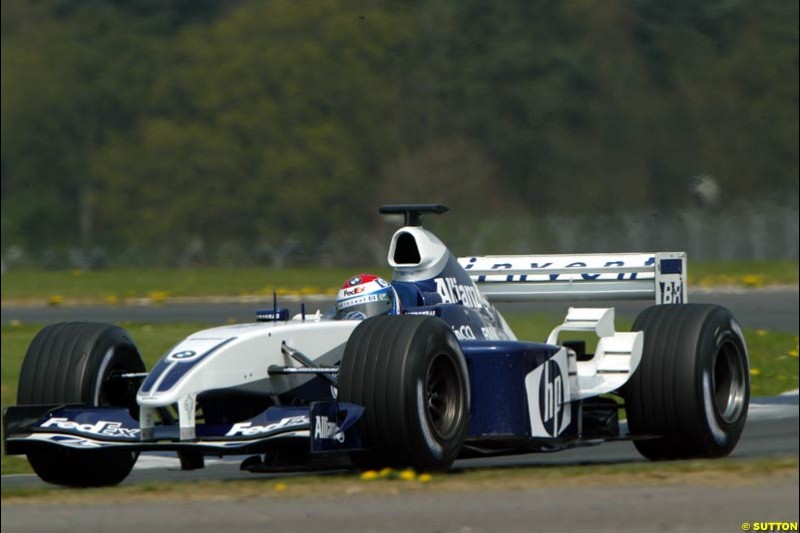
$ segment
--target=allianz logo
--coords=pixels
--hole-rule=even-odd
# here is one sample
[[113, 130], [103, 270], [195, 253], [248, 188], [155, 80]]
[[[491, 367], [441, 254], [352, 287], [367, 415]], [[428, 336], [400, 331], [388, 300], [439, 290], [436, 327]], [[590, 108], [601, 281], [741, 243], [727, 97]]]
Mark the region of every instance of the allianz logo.
[[315, 416], [315, 425], [313, 439], [326, 439], [335, 440], [342, 444], [345, 440], [345, 434], [335, 422], [329, 420], [327, 416]]

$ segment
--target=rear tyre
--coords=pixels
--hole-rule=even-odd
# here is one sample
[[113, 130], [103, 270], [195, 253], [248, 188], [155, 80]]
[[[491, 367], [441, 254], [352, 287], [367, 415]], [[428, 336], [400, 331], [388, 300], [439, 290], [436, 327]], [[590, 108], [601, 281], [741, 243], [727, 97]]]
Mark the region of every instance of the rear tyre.
[[361, 428], [370, 450], [352, 455], [353, 463], [360, 468], [393, 467], [411, 467], [421, 470], [443, 470], [448, 469], [459, 453], [468, 429], [469, 409], [469, 384], [466, 363], [458, 343], [449, 326], [437, 317], [409, 316], [380, 316], [365, 320], [355, 329], [345, 348], [338, 379], [338, 399], [366, 407]]
[[[48, 326], [38, 333], [27, 350], [20, 374], [17, 404], [81, 404], [91, 406], [128, 408], [133, 416], [138, 418], [136, 399], [137, 380], [119, 379], [122, 373], [140, 373], [146, 370], [134, 343], [123, 329], [113, 325], [98, 323], [62, 323]], [[36, 474], [46, 482], [62, 485], [82, 487], [117, 485], [130, 473], [138, 454], [129, 452], [81, 451], [66, 449], [49, 449], [41, 452], [29, 452], [27, 456]]]
[[634, 440], [634, 444], [641, 454], [652, 460], [722, 457], [729, 454], [737, 444], [745, 424], [750, 396], [749, 367], [745, 341], [738, 324], [728, 309], [715, 305], [679, 304], [649, 307], [636, 318], [633, 331], [644, 331], [644, 346], [641, 363], [623, 392], [631, 435], [655, 435], [653, 439]]

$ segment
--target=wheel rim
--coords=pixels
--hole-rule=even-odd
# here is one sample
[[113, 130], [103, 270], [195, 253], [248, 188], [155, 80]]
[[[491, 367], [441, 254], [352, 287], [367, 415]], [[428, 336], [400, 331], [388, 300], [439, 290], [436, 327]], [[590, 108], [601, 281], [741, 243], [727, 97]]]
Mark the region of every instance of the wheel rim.
[[129, 370], [124, 365], [118, 364], [111, 367], [101, 379], [101, 384], [98, 392], [97, 401], [97, 405], [103, 407], [131, 407], [135, 400], [135, 388], [132, 387], [131, 381], [121, 377]]
[[104, 407], [121, 407], [128, 408], [133, 418], [138, 419], [138, 406], [136, 402], [136, 392], [138, 388], [138, 383], [121, 376], [126, 373], [132, 371], [124, 361], [125, 352], [111, 347], [106, 353], [102, 362], [96, 384], [93, 397], [93, 405]]
[[720, 347], [714, 359], [711, 373], [713, 397], [716, 411], [724, 422], [729, 424], [735, 422], [741, 415], [744, 407], [746, 392], [746, 371], [742, 356], [737, 346], [727, 340]]
[[432, 359], [427, 371], [426, 386], [426, 408], [429, 420], [434, 431], [440, 439], [447, 439], [457, 431], [462, 409], [462, 387], [458, 377], [457, 369], [451, 355], [445, 352], [441, 352]]

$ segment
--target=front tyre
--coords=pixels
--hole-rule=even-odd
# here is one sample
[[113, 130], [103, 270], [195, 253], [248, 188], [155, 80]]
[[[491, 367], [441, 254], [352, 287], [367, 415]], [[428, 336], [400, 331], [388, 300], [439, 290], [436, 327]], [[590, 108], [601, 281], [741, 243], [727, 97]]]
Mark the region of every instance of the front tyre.
[[356, 467], [371, 468], [383, 466], [412, 467], [421, 470], [444, 470], [449, 468], [459, 453], [468, 429], [469, 409], [469, 383], [466, 363], [458, 343], [449, 326], [439, 318], [406, 315], [402, 316], [381, 316], [364, 320], [354, 331], [345, 348], [338, 379], [338, 396], [341, 401], [355, 403], [365, 407], [362, 429], [370, 450], [352, 455]]
[[628, 423], [632, 435], [653, 435], [658, 438], [635, 440], [634, 445], [643, 456], [654, 460], [721, 457], [729, 454], [738, 442], [745, 424], [750, 396], [749, 367], [746, 346], [740, 327], [729, 311], [721, 306], [700, 304], [679, 304], [649, 307], [636, 318], [633, 331], [644, 331], [644, 345], [641, 363], [624, 390]]
[[[129, 408], [133, 416], [138, 416], [136, 405], [136, 381], [122, 378], [122, 374], [145, 372], [145, 366], [134, 343], [123, 329], [113, 325], [98, 323], [63, 323], [47, 326], [36, 335], [26, 353], [20, 374], [17, 404], [82, 404], [89, 406]], [[138, 454], [130, 452], [84, 451], [65, 449], [48, 449], [40, 452], [29, 452], [27, 456], [36, 474], [46, 482], [62, 485], [81, 487], [117, 485], [130, 473]]]

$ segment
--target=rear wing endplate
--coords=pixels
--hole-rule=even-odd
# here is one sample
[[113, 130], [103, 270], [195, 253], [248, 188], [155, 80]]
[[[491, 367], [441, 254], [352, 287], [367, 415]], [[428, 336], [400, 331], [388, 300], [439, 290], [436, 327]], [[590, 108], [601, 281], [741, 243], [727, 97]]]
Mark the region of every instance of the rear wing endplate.
[[641, 300], [652, 299], [657, 304], [687, 303], [686, 281], [687, 265], [685, 252], [662, 252], [658, 253], [643, 253], [518, 256], [496, 256], [464, 257], [457, 259], [487, 299], [493, 302], [621, 300]]

